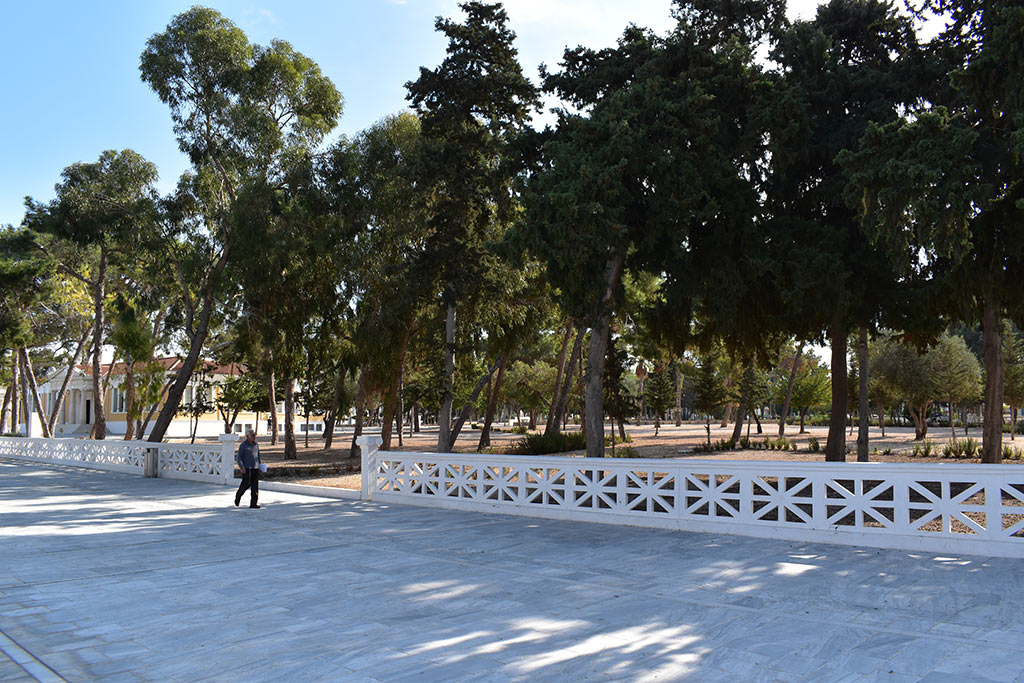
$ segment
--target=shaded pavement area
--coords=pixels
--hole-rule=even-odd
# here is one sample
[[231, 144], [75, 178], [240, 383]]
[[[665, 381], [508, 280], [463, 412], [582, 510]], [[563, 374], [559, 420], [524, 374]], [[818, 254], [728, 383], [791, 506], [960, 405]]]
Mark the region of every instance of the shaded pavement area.
[[5, 460], [0, 465], [0, 680], [331, 681], [739, 681], [1024, 681], [1024, 574], [1020, 560], [957, 557], [567, 522], [317, 498], [266, 491], [259, 510], [233, 507], [231, 488]]

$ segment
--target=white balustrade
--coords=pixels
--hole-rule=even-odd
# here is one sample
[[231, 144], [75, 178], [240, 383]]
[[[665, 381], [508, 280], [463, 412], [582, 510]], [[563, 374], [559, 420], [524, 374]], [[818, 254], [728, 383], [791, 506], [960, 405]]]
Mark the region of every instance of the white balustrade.
[[238, 440], [237, 434], [221, 435], [219, 444], [174, 444], [143, 441], [27, 438], [0, 437], [0, 457], [10, 457], [54, 464], [78, 466], [144, 475], [146, 453], [153, 448], [157, 453], [157, 476], [221, 484], [227, 484], [233, 479], [234, 447]]
[[830, 463], [707, 460], [601, 459], [550, 456], [466, 455], [377, 451], [377, 443], [368, 440], [363, 449], [364, 499], [551, 518], [753, 536], [805, 542], [823, 542], [938, 552], [1024, 557], [1024, 466], [1010, 465]]

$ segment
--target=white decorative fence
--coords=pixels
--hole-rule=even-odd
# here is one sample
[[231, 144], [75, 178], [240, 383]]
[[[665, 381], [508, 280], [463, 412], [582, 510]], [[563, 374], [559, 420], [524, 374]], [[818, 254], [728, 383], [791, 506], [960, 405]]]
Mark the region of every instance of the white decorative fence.
[[[232, 434], [224, 434], [219, 436], [220, 444], [176, 444], [141, 441], [27, 438], [0, 437], [0, 457], [9, 457], [41, 462], [85, 467], [144, 475], [183, 479], [226, 485], [233, 480], [234, 452], [239, 436]], [[147, 458], [150, 458], [150, 467], [147, 473]]]
[[378, 451], [379, 437], [363, 437], [363, 497], [373, 500], [560, 519], [744, 535], [807, 542], [811, 541], [937, 552], [1024, 557], [1024, 466], [1008, 465], [837, 463], [703, 460], [601, 459], [545, 456], [488, 456]]

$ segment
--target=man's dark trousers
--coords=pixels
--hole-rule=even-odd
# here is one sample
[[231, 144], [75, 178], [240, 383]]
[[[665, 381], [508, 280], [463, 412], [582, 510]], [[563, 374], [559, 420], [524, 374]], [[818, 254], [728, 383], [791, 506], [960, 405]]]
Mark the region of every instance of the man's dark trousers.
[[251, 489], [250, 506], [253, 507], [258, 504], [258, 493], [259, 469], [256, 468], [252, 469], [245, 469], [242, 474], [241, 483], [236, 494], [236, 506], [247, 489]]

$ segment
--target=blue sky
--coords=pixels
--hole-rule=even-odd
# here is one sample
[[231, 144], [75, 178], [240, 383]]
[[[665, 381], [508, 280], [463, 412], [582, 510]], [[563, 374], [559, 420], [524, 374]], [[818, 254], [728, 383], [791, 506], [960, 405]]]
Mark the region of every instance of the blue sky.
[[[95, 161], [103, 150], [131, 148], [159, 166], [161, 190], [170, 190], [188, 162], [177, 150], [167, 109], [138, 77], [138, 59], [148, 37], [164, 29], [171, 18], [196, 2], [164, 0], [40, 0], [36, 2], [0, 0], [0, 63], [6, 65], [0, 74], [0, 224], [18, 224], [23, 216], [23, 199], [27, 194], [42, 202], [51, 199], [62, 168], [77, 161]], [[338, 134], [351, 135], [406, 106], [404, 84], [417, 77], [419, 66], [434, 67], [442, 60], [445, 43], [432, 27], [435, 16], [459, 16], [456, 0], [305, 0], [254, 2], [243, 0], [219, 0], [208, 3], [242, 28], [253, 42], [263, 44], [280, 37], [317, 62], [346, 98]], [[596, 48], [611, 45], [629, 21], [662, 32], [671, 27], [670, 0], [507, 0], [506, 5], [525, 72], [535, 79], [539, 63], [556, 66], [564, 48], [581, 44]], [[791, 1], [791, 16], [812, 14], [816, 0]]]

